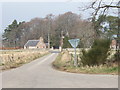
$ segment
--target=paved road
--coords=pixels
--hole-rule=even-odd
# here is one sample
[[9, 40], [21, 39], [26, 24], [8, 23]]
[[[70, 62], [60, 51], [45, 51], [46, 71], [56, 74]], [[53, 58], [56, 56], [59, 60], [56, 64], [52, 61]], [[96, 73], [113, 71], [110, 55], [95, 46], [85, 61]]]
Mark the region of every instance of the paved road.
[[55, 59], [58, 54], [56, 53], [52, 53], [52, 54], [45, 56], [32, 62], [22, 66], [18, 68], [3, 72], [2, 75], [3, 80], [2, 84], [3, 88], [118, 88], [118, 79], [117, 75], [98, 75], [80, 74], [69, 73], [58, 71], [52, 68], [51, 64]]

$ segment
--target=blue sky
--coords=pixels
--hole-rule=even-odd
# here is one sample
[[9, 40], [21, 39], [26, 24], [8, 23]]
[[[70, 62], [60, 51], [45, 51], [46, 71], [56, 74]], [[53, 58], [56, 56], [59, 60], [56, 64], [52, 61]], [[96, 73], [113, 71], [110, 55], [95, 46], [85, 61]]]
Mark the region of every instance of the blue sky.
[[[62, 14], [66, 12], [70, 11], [77, 14], [81, 14], [83, 19], [86, 19], [90, 17], [90, 12], [92, 11], [79, 11], [79, 8], [77, 7], [85, 7], [86, 4], [88, 4], [88, 2], [6, 2], [2, 3], [2, 29], [1, 31], [10, 24], [11, 24], [11, 23], [15, 18], [18, 22], [22, 21], [26, 21], [26, 22], [31, 20], [32, 19], [36, 17], [39, 17], [44, 18], [46, 15], [51, 13], [56, 16], [60, 14]], [[1, 13], [1, 9], [0, 11]]]

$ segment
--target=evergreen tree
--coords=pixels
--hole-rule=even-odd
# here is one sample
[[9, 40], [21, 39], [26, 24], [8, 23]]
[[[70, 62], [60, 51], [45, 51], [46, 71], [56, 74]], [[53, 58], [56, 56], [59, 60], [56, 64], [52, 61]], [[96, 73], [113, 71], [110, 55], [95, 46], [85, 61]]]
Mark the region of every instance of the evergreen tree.
[[13, 24], [8, 25], [8, 27], [4, 30], [3, 37], [3, 44], [7, 47], [16, 47], [17, 42], [18, 38], [19, 36], [20, 38], [19, 32], [20, 34], [20, 29], [19, 31], [18, 26], [22, 25], [21, 24], [20, 22], [18, 25], [17, 20], [15, 20], [11, 23]]
[[65, 36], [63, 40], [63, 48], [71, 48], [71, 46], [69, 42], [68, 41], [70, 38], [66, 36]]

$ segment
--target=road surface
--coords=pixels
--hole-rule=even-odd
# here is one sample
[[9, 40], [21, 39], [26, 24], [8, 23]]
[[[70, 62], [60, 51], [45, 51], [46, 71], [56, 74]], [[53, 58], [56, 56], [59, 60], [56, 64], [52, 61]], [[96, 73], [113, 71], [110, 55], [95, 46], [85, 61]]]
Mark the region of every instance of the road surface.
[[58, 54], [57, 53], [53, 53], [48, 55], [24, 65], [18, 68], [9, 70], [2, 73], [2, 87], [5, 88], [118, 88], [118, 76], [116, 75], [105, 75], [81, 74], [70, 73], [58, 71], [54, 69], [53, 69], [51, 64], [55, 59]]

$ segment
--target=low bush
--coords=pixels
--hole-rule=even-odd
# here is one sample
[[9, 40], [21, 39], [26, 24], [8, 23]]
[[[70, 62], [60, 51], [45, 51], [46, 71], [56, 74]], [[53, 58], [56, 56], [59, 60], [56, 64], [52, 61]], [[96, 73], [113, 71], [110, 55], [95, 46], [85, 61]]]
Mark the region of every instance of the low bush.
[[90, 50], [87, 51], [83, 50], [82, 51], [83, 56], [82, 54], [81, 58], [81, 61], [84, 66], [86, 65], [91, 66], [104, 64], [106, 61], [109, 54], [108, 52], [110, 49], [110, 40], [104, 39], [96, 39], [93, 44]]

